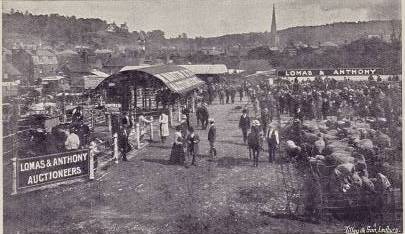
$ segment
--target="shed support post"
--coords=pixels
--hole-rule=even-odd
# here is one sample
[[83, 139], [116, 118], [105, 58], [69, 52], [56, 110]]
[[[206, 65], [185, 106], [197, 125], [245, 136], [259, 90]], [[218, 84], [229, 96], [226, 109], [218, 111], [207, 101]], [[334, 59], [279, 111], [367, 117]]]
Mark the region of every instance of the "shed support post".
[[92, 150], [90, 150], [89, 157], [90, 155], [89, 161], [90, 165], [89, 166], [89, 179], [92, 180], [95, 178], [94, 163], [94, 151]]
[[151, 116], [150, 119], [151, 123], [150, 124], [150, 141], [154, 142], [153, 141], [153, 116]]
[[182, 121], [181, 120], [181, 109], [180, 100], [177, 104], [178, 114], [178, 122]]
[[114, 133], [113, 138], [114, 145], [113, 148], [113, 158], [116, 164], [118, 164], [118, 156], [119, 152], [118, 147], [118, 134], [116, 133]]
[[112, 132], [112, 122], [111, 113], [108, 112], [107, 114], [107, 118], [108, 130], [110, 132]]
[[173, 127], [173, 106], [171, 105], [167, 106], [170, 108], [168, 108], [169, 112], [169, 116], [167, 117], [169, 117], [169, 121], [170, 127]]
[[17, 193], [17, 159], [15, 158], [10, 159], [12, 160], [13, 171], [12, 172], [12, 191], [11, 195], [16, 195]]
[[191, 98], [192, 112], [193, 113], [195, 113], [195, 93], [194, 91]]
[[136, 148], [139, 149], [140, 149], [140, 127], [139, 123], [136, 123], [136, 130], [135, 134], [136, 134], [135, 136], [136, 140], [136, 145], [137, 143]]

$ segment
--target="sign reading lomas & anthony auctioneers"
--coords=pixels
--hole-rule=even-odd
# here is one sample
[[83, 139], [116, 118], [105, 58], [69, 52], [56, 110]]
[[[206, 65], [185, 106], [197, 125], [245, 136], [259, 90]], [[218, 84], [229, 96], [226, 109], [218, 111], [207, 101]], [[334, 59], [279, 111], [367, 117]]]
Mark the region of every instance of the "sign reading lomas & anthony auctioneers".
[[324, 76], [361, 76], [378, 75], [382, 75], [383, 73], [383, 69], [381, 68], [339, 68], [335, 69], [295, 69], [279, 70], [277, 71], [277, 75], [283, 77], [303, 77]]
[[47, 184], [54, 182], [58, 182], [83, 176], [88, 175], [90, 170], [89, 169], [89, 149], [84, 150], [70, 151], [57, 154], [47, 155], [37, 157], [17, 159], [17, 188], [25, 188]]

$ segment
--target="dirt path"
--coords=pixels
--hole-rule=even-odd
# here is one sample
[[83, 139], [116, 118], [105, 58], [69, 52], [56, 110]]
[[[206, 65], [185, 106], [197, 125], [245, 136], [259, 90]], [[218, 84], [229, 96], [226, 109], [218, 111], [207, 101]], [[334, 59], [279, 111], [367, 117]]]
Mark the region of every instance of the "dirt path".
[[[155, 143], [132, 155], [129, 162], [111, 166], [102, 178], [91, 182], [36, 192], [8, 200], [5, 212], [6, 233], [25, 232], [29, 230], [21, 227], [32, 227], [30, 230], [41, 232], [122, 233], [288, 233], [301, 232], [305, 233], [317, 231], [324, 232], [342, 232], [344, 227], [324, 224], [318, 225], [287, 219], [276, 219], [263, 214], [263, 212], [285, 212], [286, 196], [280, 165], [267, 163], [267, 152], [262, 152], [259, 168], [253, 168], [248, 156], [247, 148], [242, 143], [241, 133], [237, 126], [240, 110], [235, 110], [236, 105], [214, 105], [209, 107], [211, 116], [216, 120], [218, 139], [217, 143], [218, 157], [212, 162], [207, 161], [208, 153], [207, 130], [197, 130], [201, 138], [200, 149], [202, 157], [198, 159], [196, 167], [192, 166], [188, 167], [167, 164], [171, 148], [172, 138], [165, 145]], [[286, 165], [283, 169], [289, 168], [295, 176], [288, 179], [289, 186], [299, 188], [301, 183], [293, 168]]]

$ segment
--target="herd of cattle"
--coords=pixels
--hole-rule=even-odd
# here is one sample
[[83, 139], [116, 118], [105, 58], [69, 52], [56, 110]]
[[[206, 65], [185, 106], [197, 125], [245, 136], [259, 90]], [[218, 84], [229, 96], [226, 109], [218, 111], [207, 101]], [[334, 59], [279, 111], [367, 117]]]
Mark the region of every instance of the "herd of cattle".
[[[339, 121], [329, 119], [320, 122], [308, 121], [300, 127], [299, 122], [294, 122], [285, 128], [283, 132], [285, 139], [295, 139], [286, 141], [287, 155], [294, 158], [308, 169], [311, 179], [321, 185], [317, 188], [323, 191], [314, 191], [314, 195], [320, 197], [316, 202], [321, 203], [323, 193], [332, 204], [324, 204], [325, 206], [348, 207], [372, 206], [381, 208], [387, 195], [394, 185], [401, 186], [402, 181], [400, 168], [395, 170], [401, 162], [400, 153], [392, 147], [390, 136], [369, 126], [376, 126], [372, 121], [354, 123], [348, 120]], [[298, 138], [302, 140], [298, 147], [294, 140]], [[301, 135], [297, 137], [297, 131]]]

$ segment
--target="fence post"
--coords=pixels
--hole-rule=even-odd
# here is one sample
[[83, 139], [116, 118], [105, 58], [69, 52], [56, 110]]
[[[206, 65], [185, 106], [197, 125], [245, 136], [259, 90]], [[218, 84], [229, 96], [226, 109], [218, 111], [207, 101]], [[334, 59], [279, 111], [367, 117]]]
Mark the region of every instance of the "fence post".
[[135, 135], [136, 133], [135, 137], [136, 139], [137, 149], [140, 149], [140, 124], [138, 123], [136, 123], [136, 130]]
[[178, 113], [178, 122], [182, 121], [181, 120], [181, 108], [180, 103], [181, 102], [177, 103]]
[[135, 114], [133, 114], [129, 117], [131, 118], [132, 127], [131, 132], [133, 132], [133, 131], [135, 127], [136, 126], [132, 123], [135, 123]]
[[119, 152], [118, 147], [118, 134], [116, 133], [114, 133], [113, 138], [114, 145], [113, 148], [113, 157], [115, 161], [116, 164], [118, 164], [118, 154], [119, 154], [118, 150]]
[[172, 128], [173, 126], [173, 108], [170, 104], [168, 110], [169, 108], [169, 117], [168, 115], [169, 119], [169, 123]]
[[92, 180], [95, 178], [94, 169], [94, 151], [92, 148], [89, 153], [89, 158], [90, 156], [89, 161], [90, 165], [89, 166], [89, 179]]
[[91, 127], [94, 131], [95, 126], [94, 113], [93, 109], [91, 109]]
[[111, 117], [111, 113], [108, 112], [107, 115], [107, 120], [108, 128], [109, 132], [112, 132], [112, 125], [111, 121], [112, 121]]
[[191, 98], [192, 109], [192, 113], [195, 113], [195, 95], [193, 94]]
[[17, 158], [13, 158], [11, 159], [13, 167], [12, 178], [12, 191], [11, 195], [16, 195], [17, 193]]
[[150, 124], [150, 141], [153, 141], [153, 116], [151, 116], [150, 119], [151, 123]]

